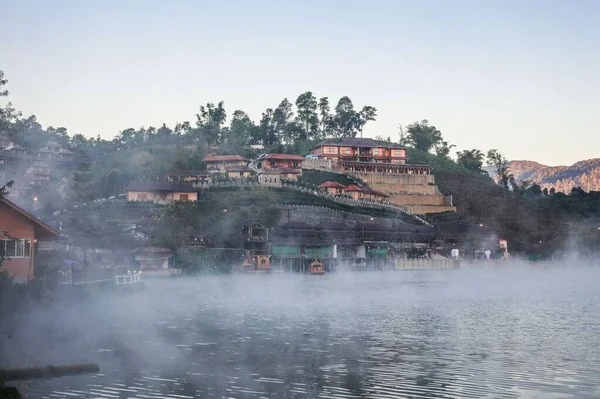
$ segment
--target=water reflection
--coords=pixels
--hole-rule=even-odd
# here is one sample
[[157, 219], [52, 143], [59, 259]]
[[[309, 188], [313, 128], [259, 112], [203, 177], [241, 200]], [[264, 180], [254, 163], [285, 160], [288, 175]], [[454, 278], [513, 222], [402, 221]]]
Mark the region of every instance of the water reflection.
[[[26, 387], [27, 397], [40, 398], [194, 398], [198, 397], [343, 398], [600, 398], [600, 381], [596, 369], [599, 363], [600, 297], [596, 294], [600, 273], [594, 269], [570, 270], [560, 269], [515, 271], [468, 270], [414, 273], [365, 273], [316, 276], [235, 276], [147, 281], [147, 291], [128, 296], [116, 296], [49, 310], [54, 317], [29, 317], [19, 328], [50, 333], [45, 343], [36, 343], [38, 363], [65, 362], [74, 357], [65, 354], [75, 352], [87, 362], [99, 362], [102, 374], [33, 382]], [[20, 340], [32, 338], [32, 334], [22, 334]]]

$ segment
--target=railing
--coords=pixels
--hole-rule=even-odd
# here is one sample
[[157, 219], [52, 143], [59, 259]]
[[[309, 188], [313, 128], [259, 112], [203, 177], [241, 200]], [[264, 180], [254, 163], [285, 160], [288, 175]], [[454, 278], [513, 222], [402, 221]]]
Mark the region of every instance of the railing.
[[124, 275], [122, 275], [114, 276], [115, 284], [118, 285], [129, 285], [133, 284], [138, 283], [141, 281], [141, 273], [133, 272], [135, 273], [131, 273]]

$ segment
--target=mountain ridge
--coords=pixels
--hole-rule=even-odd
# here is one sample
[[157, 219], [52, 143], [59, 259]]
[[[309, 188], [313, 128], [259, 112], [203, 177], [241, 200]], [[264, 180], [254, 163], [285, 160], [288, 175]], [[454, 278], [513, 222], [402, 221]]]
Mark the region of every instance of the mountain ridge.
[[[507, 163], [516, 181], [529, 180], [549, 190], [553, 188], [558, 192], [569, 193], [573, 188], [580, 187], [585, 191], [600, 191], [600, 158], [593, 158], [579, 161], [569, 166], [564, 165], [550, 166], [533, 161], [527, 160], [514, 160]], [[484, 169], [489, 173], [491, 177], [496, 177], [492, 166]]]

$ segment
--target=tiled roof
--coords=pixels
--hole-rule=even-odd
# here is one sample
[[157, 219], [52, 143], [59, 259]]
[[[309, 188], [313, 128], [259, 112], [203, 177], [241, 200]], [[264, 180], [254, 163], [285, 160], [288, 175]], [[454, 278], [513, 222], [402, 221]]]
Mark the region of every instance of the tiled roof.
[[306, 159], [302, 156], [293, 154], [265, 154], [258, 159], [261, 160], [287, 160], [302, 161]]
[[345, 188], [345, 186], [340, 183], [332, 181], [328, 181], [318, 186], [321, 188]]
[[363, 192], [363, 189], [355, 185], [350, 185], [346, 187], [345, 187], [344, 191], [349, 192]]
[[247, 159], [239, 155], [209, 155], [202, 159], [202, 162], [213, 162], [232, 161], [248, 161]]

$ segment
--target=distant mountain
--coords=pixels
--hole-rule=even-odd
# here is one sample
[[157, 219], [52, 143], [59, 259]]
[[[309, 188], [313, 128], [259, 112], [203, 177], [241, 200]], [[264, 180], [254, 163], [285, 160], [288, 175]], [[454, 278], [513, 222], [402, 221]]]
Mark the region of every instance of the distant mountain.
[[[557, 191], [568, 193], [575, 187], [580, 187], [586, 191], [600, 191], [600, 158], [596, 158], [578, 162], [570, 166], [548, 166], [532, 161], [518, 160], [509, 162], [510, 169], [517, 181], [530, 180], [539, 184], [543, 188], [553, 188]], [[489, 167], [485, 169], [489, 173], [491, 177], [495, 177], [494, 169]]]

